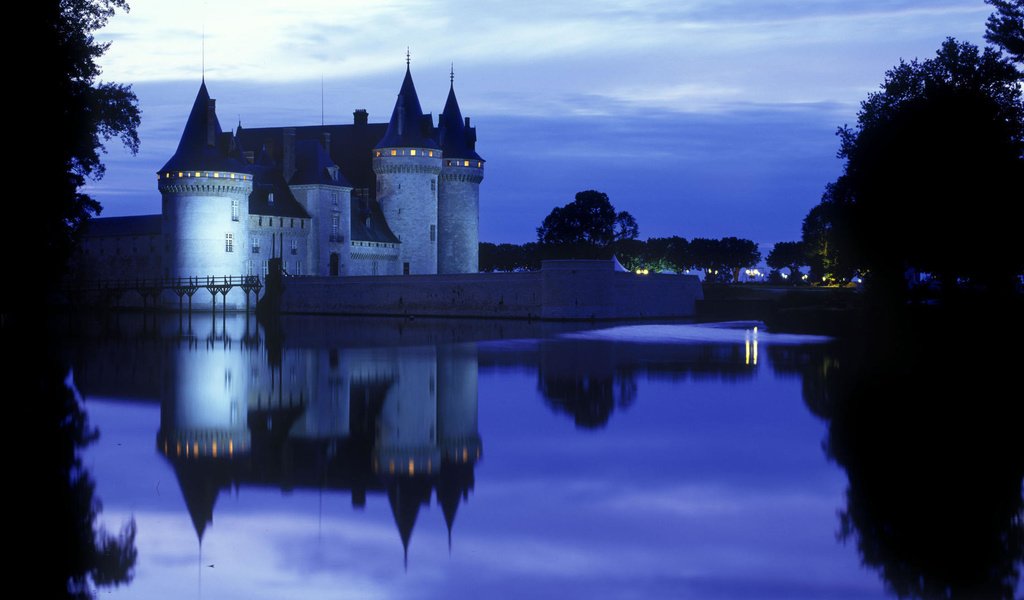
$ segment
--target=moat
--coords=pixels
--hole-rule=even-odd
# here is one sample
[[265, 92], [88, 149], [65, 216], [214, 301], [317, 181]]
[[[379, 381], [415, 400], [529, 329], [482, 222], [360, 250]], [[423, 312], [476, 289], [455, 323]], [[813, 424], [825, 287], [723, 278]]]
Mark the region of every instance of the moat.
[[[850, 433], [860, 420], [845, 390], [853, 367], [841, 344], [824, 337], [772, 333], [759, 323], [589, 325], [506, 321], [285, 317], [268, 328], [242, 314], [192, 316], [124, 314], [74, 320], [66, 335], [76, 383], [99, 440], [83, 452], [104, 509], [99, 519], [112, 531], [134, 516], [138, 557], [132, 584], [102, 591], [102, 596], [155, 598], [486, 597], [886, 598], [927, 585], [958, 585], [929, 570], [929, 549], [887, 539], [873, 530], [914, 532], [922, 545], [936, 546], [906, 509], [930, 518], [931, 491], [926, 450], [905, 484], [871, 464], [901, 437], [918, 449], [929, 441], [880, 431]], [[995, 539], [1020, 531], [1018, 459], [1002, 463], [996, 447], [981, 450], [1000, 485], [973, 478], [971, 513], [990, 515]], [[971, 526], [977, 537], [956, 537], [952, 527], [938, 536], [974, 555], [984, 576], [970, 589], [998, 589], [1019, 594], [1019, 547], [992, 545], [983, 528]], [[890, 414], [887, 421], [897, 427], [903, 417]], [[955, 468], [945, 483], [955, 488]]]

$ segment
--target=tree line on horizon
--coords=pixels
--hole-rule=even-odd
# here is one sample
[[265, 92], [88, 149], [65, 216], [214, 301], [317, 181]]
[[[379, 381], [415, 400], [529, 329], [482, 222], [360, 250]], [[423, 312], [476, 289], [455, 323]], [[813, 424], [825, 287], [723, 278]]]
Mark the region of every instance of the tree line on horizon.
[[626, 211], [617, 212], [605, 193], [587, 189], [576, 194], [573, 202], [553, 209], [537, 230], [537, 241], [519, 245], [509, 243], [497, 244], [485, 242], [480, 243], [479, 267], [481, 272], [503, 271], [507, 272], [539, 270], [542, 260], [563, 259], [610, 259], [614, 256], [628, 271], [667, 272], [682, 272], [699, 269], [705, 273], [706, 280], [719, 282], [738, 281], [741, 270], [757, 265], [762, 257], [754, 241], [733, 237], [717, 239], [697, 238], [690, 240], [677, 236], [639, 240], [639, 227], [634, 217]]

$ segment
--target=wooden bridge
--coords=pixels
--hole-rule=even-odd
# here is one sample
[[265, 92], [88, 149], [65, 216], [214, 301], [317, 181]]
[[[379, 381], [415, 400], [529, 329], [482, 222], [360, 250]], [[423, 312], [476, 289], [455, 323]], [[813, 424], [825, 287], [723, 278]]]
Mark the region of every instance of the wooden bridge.
[[86, 281], [65, 286], [65, 292], [71, 295], [94, 293], [107, 301], [118, 305], [124, 294], [135, 291], [140, 294], [143, 300], [143, 309], [151, 307], [156, 308], [159, 297], [168, 289], [179, 297], [179, 312], [184, 311], [184, 299], [188, 297], [188, 312], [192, 312], [192, 298], [201, 288], [206, 290], [212, 295], [212, 310], [216, 310], [216, 298], [219, 293], [222, 297], [222, 310], [226, 312], [226, 297], [236, 286], [246, 293], [246, 312], [251, 311], [250, 292], [256, 301], [265, 284], [259, 275], [241, 275], [239, 276], [218, 276], [148, 279], [114, 279]]

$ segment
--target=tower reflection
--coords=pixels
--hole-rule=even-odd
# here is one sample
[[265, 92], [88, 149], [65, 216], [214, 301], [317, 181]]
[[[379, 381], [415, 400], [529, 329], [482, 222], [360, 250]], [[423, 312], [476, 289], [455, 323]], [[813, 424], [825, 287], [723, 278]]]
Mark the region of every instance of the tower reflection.
[[176, 342], [165, 350], [157, 448], [173, 466], [200, 543], [211, 522], [219, 493], [249, 486], [348, 491], [354, 507], [365, 506], [368, 495], [387, 495], [406, 556], [419, 511], [436, 493], [450, 536], [456, 513], [473, 488], [475, 466], [483, 454], [478, 427], [477, 353], [475, 344], [356, 347], [334, 346], [295, 347], [252, 334], [251, 324], [213, 318], [178, 336]]

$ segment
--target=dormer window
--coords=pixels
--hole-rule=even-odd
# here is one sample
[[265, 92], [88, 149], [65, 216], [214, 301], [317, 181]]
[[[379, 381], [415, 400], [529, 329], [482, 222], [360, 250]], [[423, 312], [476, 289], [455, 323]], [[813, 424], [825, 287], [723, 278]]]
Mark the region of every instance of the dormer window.
[[335, 166], [330, 166], [332, 167], [328, 167], [328, 172], [331, 180], [333, 181], [337, 181], [338, 179], [338, 168]]

